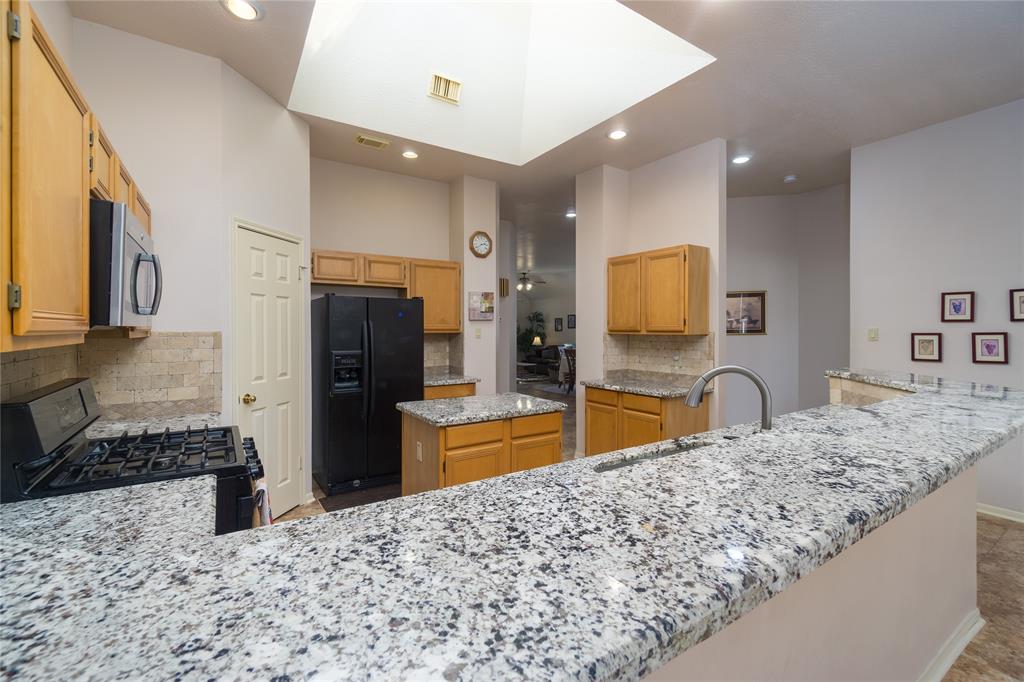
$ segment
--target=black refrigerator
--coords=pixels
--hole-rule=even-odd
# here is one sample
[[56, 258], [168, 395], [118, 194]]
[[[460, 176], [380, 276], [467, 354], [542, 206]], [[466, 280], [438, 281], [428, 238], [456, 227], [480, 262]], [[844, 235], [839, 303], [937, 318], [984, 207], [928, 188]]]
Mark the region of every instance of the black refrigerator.
[[423, 399], [423, 299], [369, 298], [328, 294], [311, 302], [312, 365], [312, 415], [313, 475], [323, 491], [329, 495], [365, 487], [399, 482], [401, 469], [401, 415], [395, 408], [396, 403]]

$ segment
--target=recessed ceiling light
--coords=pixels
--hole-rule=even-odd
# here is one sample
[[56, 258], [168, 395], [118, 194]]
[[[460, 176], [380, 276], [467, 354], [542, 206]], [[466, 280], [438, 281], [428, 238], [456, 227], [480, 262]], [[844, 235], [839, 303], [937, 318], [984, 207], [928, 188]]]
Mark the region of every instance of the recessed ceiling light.
[[566, 214], [565, 214], [567, 218], [575, 218], [577, 214], [576, 213], [575, 209], [570, 207], [571, 208], [567, 209]]
[[414, 159], [418, 158], [418, 153], [412, 150], [408, 150], [403, 152], [402, 157], [409, 159]]
[[788, 184], [794, 183], [798, 180], [798, 176], [795, 174], [791, 174], [784, 176], [783, 181]]
[[607, 137], [612, 140], [621, 140], [627, 136], [627, 131], [622, 129], [617, 129], [608, 133]]
[[745, 164], [750, 161], [751, 157], [750, 155], [739, 155], [732, 158], [732, 163], [739, 165]]
[[222, 0], [222, 5], [232, 14], [240, 19], [250, 21], [258, 19], [261, 15], [261, 11], [256, 4], [247, 0]]

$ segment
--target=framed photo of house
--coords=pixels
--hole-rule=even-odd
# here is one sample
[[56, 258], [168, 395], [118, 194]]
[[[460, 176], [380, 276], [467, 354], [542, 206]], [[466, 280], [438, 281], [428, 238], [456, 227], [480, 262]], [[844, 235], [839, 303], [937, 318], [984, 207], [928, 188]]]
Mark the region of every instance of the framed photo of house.
[[726, 329], [728, 335], [766, 335], [766, 291], [735, 291], [727, 292], [726, 301]]
[[942, 310], [942, 314], [941, 318], [942, 322], [974, 322], [974, 310], [975, 292], [971, 291], [969, 292], [945, 292], [941, 294]]
[[567, 319], [567, 329], [576, 329], [576, 314], [568, 314]]
[[1024, 289], [1014, 289], [1010, 291], [1010, 322], [1024, 322]]
[[912, 361], [942, 362], [942, 333], [911, 333], [911, 357]]
[[1008, 364], [1008, 334], [1004, 332], [979, 333], [972, 333], [973, 362], [980, 364]]
[[557, 316], [554, 320], [554, 330], [557, 332], [561, 332], [563, 329], [563, 318]]

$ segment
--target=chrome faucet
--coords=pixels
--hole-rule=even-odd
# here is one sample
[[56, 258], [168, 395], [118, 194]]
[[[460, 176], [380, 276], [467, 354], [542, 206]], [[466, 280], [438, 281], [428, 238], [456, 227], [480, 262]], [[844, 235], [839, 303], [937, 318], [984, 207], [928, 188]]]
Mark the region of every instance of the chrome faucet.
[[745, 367], [734, 365], [724, 365], [710, 370], [701, 375], [689, 390], [685, 401], [686, 407], [695, 408], [701, 404], [707, 383], [716, 376], [728, 373], [735, 373], [749, 378], [757, 387], [761, 395], [762, 402], [761, 417], [761, 430], [770, 430], [772, 426], [772, 410], [770, 390], [762, 377], [755, 372]]

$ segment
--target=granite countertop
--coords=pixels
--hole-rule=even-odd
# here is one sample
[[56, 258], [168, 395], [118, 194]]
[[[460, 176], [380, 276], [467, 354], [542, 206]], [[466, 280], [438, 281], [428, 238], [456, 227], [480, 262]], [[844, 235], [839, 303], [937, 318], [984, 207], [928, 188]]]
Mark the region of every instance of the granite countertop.
[[174, 416], [157, 416], [138, 419], [109, 419], [101, 417], [86, 429], [86, 437], [91, 438], [111, 438], [119, 436], [126, 432], [131, 435], [139, 434], [144, 431], [157, 432], [169, 429], [173, 431], [178, 430], [183, 430], [190, 427], [194, 429], [206, 426], [222, 426], [221, 420], [222, 416], [220, 412], [208, 412]]
[[424, 369], [424, 386], [438, 386], [468, 384], [475, 384], [480, 382], [480, 379], [476, 377], [465, 376], [460, 373], [452, 371], [450, 367], [432, 367]]
[[[636, 370], [609, 370], [602, 380], [588, 380], [580, 382], [584, 386], [660, 398], [672, 398], [685, 397], [690, 389], [697, 379], [698, 375], [681, 374]], [[705, 395], [713, 391], [713, 381], [705, 390]]]
[[498, 420], [563, 411], [567, 408], [566, 403], [515, 393], [403, 402], [396, 405], [398, 410], [437, 427], [442, 427]]
[[[1024, 391], [944, 381], [930, 383], [904, 375], [860, 371], [852, 376], [899, 382], [915, 393], [864, 407], [826, 406], [776, 417], [774, 430], [763, 432], [748, 424], [247, 531], [212, 537], [208, 518], [186, 536], [151, 520], [211, 508], [213, 489], [192, 489], [190, 480], [166, 482], [169, 505], [118, 505], [120, 524], [109, 531], [71, 524], [84, 513], [78, 504], [39, 520], [39, 504], [58, 504], [57, 499], [0, 506], [5, 578], [0, 584], [0, 671], [30, 679], [79, 677], [132, 678], [219, 678], [482, 679], [637, 679], [754, 609], [1024, 431]], [[595, 464], [662, 452], [699, 440], [709, 446], [600, 473]], [[107, 553], [110, 545], [131, 540], [140, 551]], [[94, 501], [88, 509], [111, 509]]]

